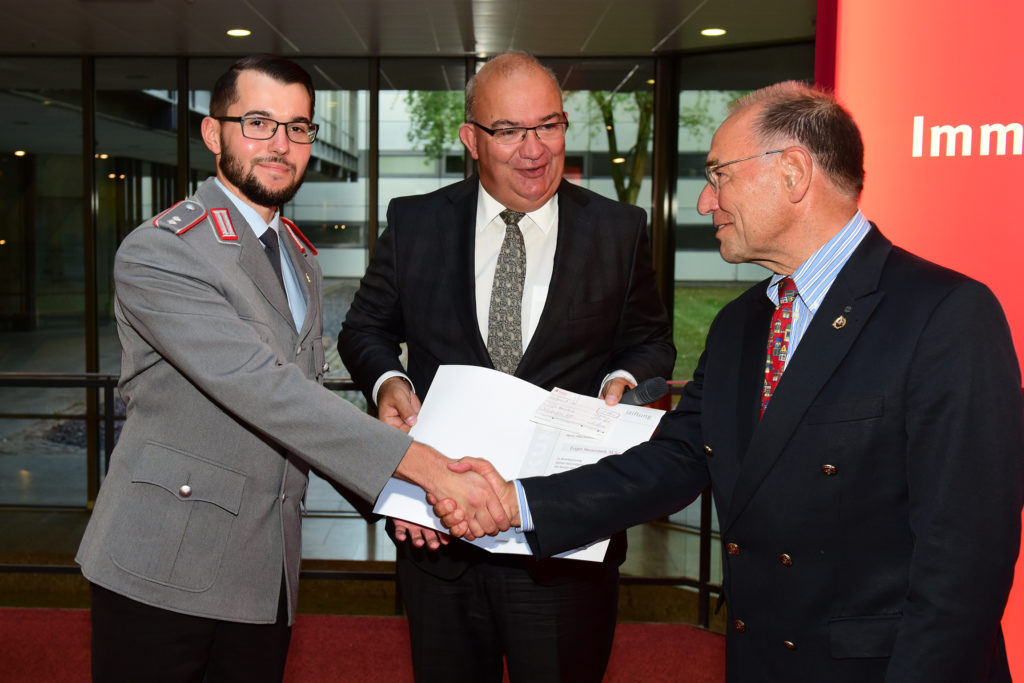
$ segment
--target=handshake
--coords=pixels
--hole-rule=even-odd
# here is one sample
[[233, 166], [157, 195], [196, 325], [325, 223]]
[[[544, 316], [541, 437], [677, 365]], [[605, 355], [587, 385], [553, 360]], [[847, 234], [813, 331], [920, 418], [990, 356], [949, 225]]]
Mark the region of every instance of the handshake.
[[[519, 524], [518, 503], [514, 484], [505, 481], [489, 461], [477, 458], [449, 459], [435, 449], [420, 442], [414, 441], [393, 475], [417, 485], [427, 492], [427, 501], [434, 506], [435, 514], [452, 536], [469, 540], [499, 533]], [[421, 403], [407, 382], [398, 378], [390, 378], [381, 385], [378, 396], [378, 418], [407, 433], [416, 422]], [[403, 541], [408, 538], [417, 548], [426, 545], [432, 550], [448, 543], [448, 537], [433, 530], [395, 518], [396, 540]]]
[[[466, 458], [456, 461], [446, 458], [434, 449], [419, 442], [413, 442], [407, 455], [396, 470], [395, 475], [420, 486], [427, 492], [427, 500], [434, 508], [434, 512], [451, 535], [469, 540], [495, 534], [521, 524], [515, 485], [503, 479], [490, 462], [477, 458]], [[426, 543], [432, 548], [447, 541], [430, 536], [426, 537], [421, 527], [396, 520], [398, 541], [408, 535], [416, 546]]]

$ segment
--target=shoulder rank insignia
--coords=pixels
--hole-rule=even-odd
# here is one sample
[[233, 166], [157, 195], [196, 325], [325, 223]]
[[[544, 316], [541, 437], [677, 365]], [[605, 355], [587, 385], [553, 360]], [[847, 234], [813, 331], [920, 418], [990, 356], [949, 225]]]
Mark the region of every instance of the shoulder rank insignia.
[[315, 256], [319, 253], [314, 246], [298, 228], [293, 222], [281, 216], [281, 221], [287, 228], [289, 233], [299, 250], [304, 253], [307, 246]]
[[154, 226], [170, 230], [181, 235], [203, 220], [207, 213], [199, 203], [186, 199], [174, 205], [153, 219]]
[[213, 225], [216, 236], [222, 241], [237, 241], [239, 238], [231, 220], [228, 208], [215, 208], [210, 210], [211, 221]]

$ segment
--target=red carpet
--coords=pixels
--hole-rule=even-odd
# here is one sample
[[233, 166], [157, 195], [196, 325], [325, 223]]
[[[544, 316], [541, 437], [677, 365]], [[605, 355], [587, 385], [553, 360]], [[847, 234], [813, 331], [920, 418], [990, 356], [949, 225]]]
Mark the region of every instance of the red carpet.
[[[405, 619], [396, 617], [359, 617], [300, 614], [294, 630], [285, 681], [289, 683], [398, 683], [412, 680]], [[7, 683], [89, 683], [89, 615], [87, 610], [24, 609], [0, 608], [0, 679]], [[606, 683], [653, 683], [685, 680], [689, 683], [721, 683], [724, 679], [724, 638], [689, 625], [621, 623], [617, 629]]]

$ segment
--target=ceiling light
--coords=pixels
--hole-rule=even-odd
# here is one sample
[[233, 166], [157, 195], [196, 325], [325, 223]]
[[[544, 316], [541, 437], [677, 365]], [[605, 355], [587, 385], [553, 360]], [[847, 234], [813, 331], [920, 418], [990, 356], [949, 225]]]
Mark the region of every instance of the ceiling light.
[[717, 37], [722, 36], [726, 34], [726, 30], [719, 28], [706, 28], [700, 32], [702, 36], [711, 37]]
[[26, 152], [23, 150], [18, 150], [13, 153], [17, 157], [22, 157], [26, 155]]
[[241, 28], [233, 28], [235, 29], [230, 29], [226, 32], [228, 36], [235, 37], [246, 37], [251, 35], [251, 31], [247, 29]]
[[626, 159], [623, 157], [617, 157], [610, 160], [615, 164], [621, 164], [626, 162]]
[[655, 79], [651, 78], [652, 79], [647, 79], [646, 83], [649, 85], [654, 85], [655, 83]]

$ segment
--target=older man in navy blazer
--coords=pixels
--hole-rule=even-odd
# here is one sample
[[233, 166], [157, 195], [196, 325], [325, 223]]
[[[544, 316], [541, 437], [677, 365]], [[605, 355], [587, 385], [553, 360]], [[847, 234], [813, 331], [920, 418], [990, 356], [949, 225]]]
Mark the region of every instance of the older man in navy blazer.
[[[775, 273], [723, 308], [713, 323], [698, 367], [675, 410], [663, 418], [652, 441], [570, 473], [523, 480], [525, 524], [535, 553], [545, 556], [678, 509], [711, 482], [720, 520], [726, 600], [731, 621], [727, 638], [727, 675], [729, 682], [772, 681], [979, 683], [1010, 680], [1000, 622], [1018, 554], [1024, 477], [1021, 377], [1010, 333], [999, 303], [984, 285], [895, 248], [857, 209], [863, 181], [863, 145], [851, 116], [829, 96], [799, 84], [789, 82], [758, 91], [739, 101], [713, 138], [699, 210], [712, 216], [725, 260], [761, 263]], [[518, 498], [509, 484], [506, 500]]]
[[[389, 207], [388, 221], [342, 329], [339, 345], [346, 368], [377, 404], [380, 418], [408, 430], [440, 364], [466, 364], [500, 369], [546, 389], [555, 387], [617, 401], [627, 386], [671, 373], [675, 354], [666, 313], [655, 288], [643, 210], [601, 197], [563, 180], [566, 117], [555, 78], [527, 54], [509, 53], [490, 60], [467, 85], [466, 118], [460, 137], [478, 163], [479, 175], [423, 196], [394, 199]], [[625, 555], [624, 535], [616, 538], [603, 563], [497, 556], [460, 542], [445, 546], [432, 532], [398, 523], [399, 579], [410, 622], [416, 681], [484, 683], [501, 681], [504, 655], [512, 682], [600, 681], [610, 652], [617, 606], [617, 568]], [[502, 289], [509, 267], [504, 255], [520, 242], [519, 288], [511, 296]], [[399, 342], [408, 343], [407, 374], [399, 361]]]

